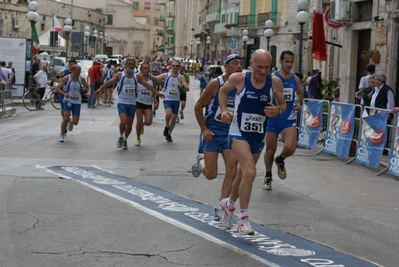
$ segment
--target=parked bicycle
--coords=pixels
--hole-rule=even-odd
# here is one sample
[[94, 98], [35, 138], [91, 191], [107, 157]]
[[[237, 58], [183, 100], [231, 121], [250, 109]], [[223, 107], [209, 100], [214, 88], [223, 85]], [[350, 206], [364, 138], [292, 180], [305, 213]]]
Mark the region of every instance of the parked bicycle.
[[23, 98], [23, 104], [26, 109], [30, 111], [32, 111], [40, 109], [44, 106], [45, 106], [49, 100], [51, 104], [55, 109], [60, 110], [61, 108], [61, 104], [59, 98], [59, 94], [55, 92], [55, 88], [53, 86], [53, 82], [49, 81], [47, 84], [50, 89], [45, 95], [43, 99], [40, 98], [40, 94], [38, 92], [38, 84], [32, 85], [34, 86], [25, 91]]

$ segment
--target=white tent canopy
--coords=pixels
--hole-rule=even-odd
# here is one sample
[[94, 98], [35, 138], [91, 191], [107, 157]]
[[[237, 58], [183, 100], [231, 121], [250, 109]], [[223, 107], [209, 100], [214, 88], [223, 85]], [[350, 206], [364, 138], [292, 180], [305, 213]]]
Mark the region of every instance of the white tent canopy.
[[[50, 44], [50, 34], [51, 30], [49, 30], [43, 34], [39, 37], [39, 41], [40, 45], [47, 46], [51, 45]], [[60, 36], [62, 35], [58, 34], [58, 46], [65, 46], [65, 39]]]

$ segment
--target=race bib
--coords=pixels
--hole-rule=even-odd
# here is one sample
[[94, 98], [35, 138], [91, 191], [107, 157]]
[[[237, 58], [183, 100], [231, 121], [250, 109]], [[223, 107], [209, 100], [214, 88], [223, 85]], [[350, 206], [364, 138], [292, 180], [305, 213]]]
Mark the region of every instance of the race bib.
[[71, 100], [79, 100], [80, 98], [80, 94], [71, 94], [70, 97]]
[[168, 95], [173, 97], [177, 97], [179, 92], [178, 90], [174, 89], [173, 89], [169, 91]]
[[263, 126], [266, 120], [266, 116], [264, 116], [257, 114], [242, 113], [241, 116], [241, 120], [240, 131], [245, 132], [264, 133], [264, 128]]
[[[221, 111], [219, 106], [216, 112], [215, 111], [215, 116], [213, 118], [215, 121], [222, 122], [221, 118], [222, 116]], [[231, 112], [234, 112], [234, 109], [233, 108], [229, 108], [228, 106], [227, 110]]]
[[141, 89], [139, 93], [141, 96], [150, 96], [151, 94], [151, 92], [149, 90], [145, 89]]
[[128, 94], [132, 94], [135, 93], [135, 87], [132, 85], [125, 85], [124, 88], [124, 93]]
[[293, 99], [293, 88], [284, 88], [283, 91], [283, 96], [285, 101], [293, 101], [294, 97]]

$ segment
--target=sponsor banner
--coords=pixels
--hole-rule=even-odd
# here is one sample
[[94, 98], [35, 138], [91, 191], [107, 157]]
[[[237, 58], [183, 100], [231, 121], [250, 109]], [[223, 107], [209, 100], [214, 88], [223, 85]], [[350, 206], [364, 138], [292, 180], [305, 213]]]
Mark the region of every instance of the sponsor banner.
[[[254, 235], [240, 235], [234, 226], [231, 230], [226, 230], [221, 222], [213, 220], [213, 207], [183, 197], [157, 187], [135, 181], [130, 178], [116, 175], [93, 167], [61, 166], [55, 166], [47, 168], [63, 178], [73, 179], [108, 196], [121, 200], [149, 214], [213, 242], [229, 248], [259, 261], [268, 266], [279, 267], [291, 266], [300, 267], [307, 267], [311, 266], [318, 267], [334, 267], [357, 266], [368, 267], [377, 266], [366, 260], [358, 258], [296, 236], [251, 222], [252, 227], [255, 231]], [[236, 215], [233, 222], [237, 220]]]
[[391, 145], [391, 149], [388, 172], [394, 175], [395, 176], [399, 176], [399, 120], [397, 114], [395, 117], [395, 121], [393, 125], [394, 130], [393, 133]]
[[347, 158], [349, 155], [349, 151], [351, 143], [353, 138], [354, 128], [354, 119], [355, 105], [335, 102], [331, 102], [331, 108], [330, 113], [328, 117], [328, 121], [326, 135], [323, 152], [328, 153], [335, 155], [339, 157]]
[[363, 118], [363, 123], [362, 128], [360, 133], [359, 131], [360, 138], [358, 138], [358, 146], [356, 156], [356, 162], [369, 166], [373, 168], [377, 168], [381, 159], [387, 137], [387, 124], [388, 112], [381, 112], [374, 115], [371, 115]]
[[319, 136], [322, 126], [322, 114], [323, 100], [312, 100], [305, 103], [304, 101], [301, 112], [301, 120], [299, 132], [298, 146], [309, 148], [316, 148]]

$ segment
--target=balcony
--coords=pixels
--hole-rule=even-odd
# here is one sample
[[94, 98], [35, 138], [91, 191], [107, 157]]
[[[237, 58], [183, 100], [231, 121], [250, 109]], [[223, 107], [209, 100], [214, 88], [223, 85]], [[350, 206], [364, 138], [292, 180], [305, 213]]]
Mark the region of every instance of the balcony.
[[164, 32], [162, 30], [158, 30], [156, 31], [158, 36], [164, 36]]
[[262, 13], [258, 14], [257, 21], [259, 27], [264, 27], [267, 20], [271, 20], [273, 23], [273, 27], [279, 27], [279, 25], [280, 13], [276, 12], [271, 12], [267, 13]]
[[159, 5], [166, 5], [166, 0], [157, 0], [159, 1]]
[[158, 17], [158, 21], [165, 21], [165, 16], [162, 15]]
[[169, 27], [166, 28], [166, 33], [170, 35], [174, 35], [174, 31], [175, 33], [174, 28], [174, 27], [169, 26]]
[[167, 15], [168, 18], [174, 18], [175, 16], [175, 12], [168, 12]]
[[[241, 28], [249, 28], [249, 29], [253, 28], [257, 28], [258, 26], [257, 19], [257, 15], [247, 15], [243, 16], [239, 16], [238, 19], [238, 27]], [[265, 20], [263, 23], [263, 27], [264, 25]]]
[[220, 14], [218, 13], [210, 13], [212, 14], [208, 14], [206, 17], [206, 23], [216, 23], [220, 22]]
[[165, 46], [163, 45], [157, 47], [157, 51], [162, 52], [166, 51], [165, 50]]
[[240, 32], [240, 31], [237, 27], [233, 27], [231, 28], [226, 30], [226, 36], [233, 37], [239, 36]]
[[225, 28], [226, 23], [219, 23], [215, 25], [214, 29], [214, 33], [216, 34], [225, 33], [227, 29], [226, 26]]

